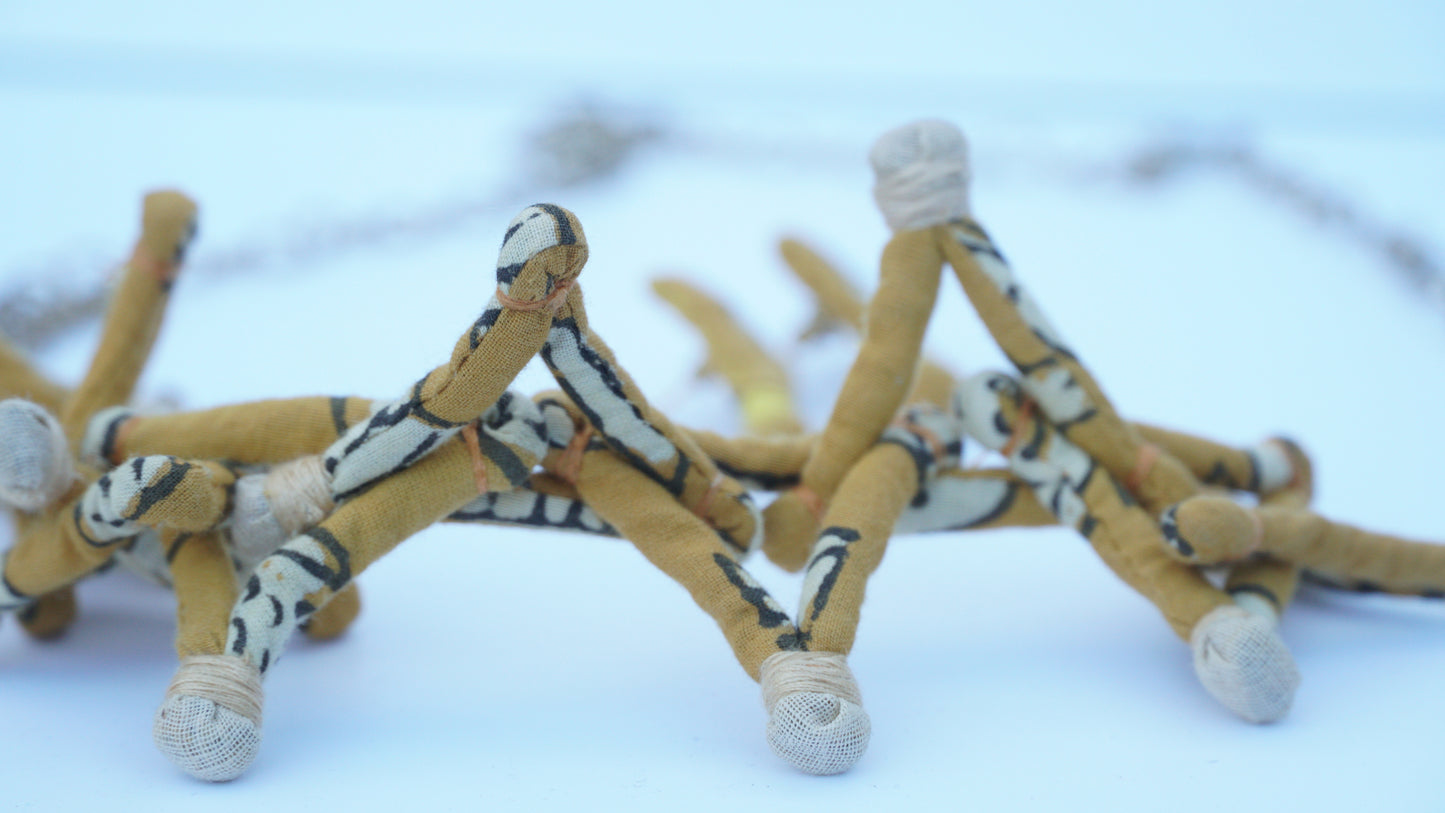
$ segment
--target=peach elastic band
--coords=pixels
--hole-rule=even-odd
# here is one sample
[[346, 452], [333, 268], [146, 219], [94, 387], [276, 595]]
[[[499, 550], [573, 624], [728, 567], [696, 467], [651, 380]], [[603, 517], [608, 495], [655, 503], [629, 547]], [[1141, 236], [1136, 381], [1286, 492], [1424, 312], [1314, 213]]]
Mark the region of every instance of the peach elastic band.
[[499, 286], [496, 292], [496, 297], [503, 307], [510, 310], [526, 312], [546, 310], [554, 314], [564, 305], [568, 294], [575, 283], [575, 279], [568, 278], [559, 282], [551, 293], [540, 299], [534, 300], [525, 300], [513, 298], [504, 292]]
[[593, 433], [593, 429], [589, 423], [583, 423], [576, 427], [574, 433], [559, 458], [555, 474], [561, 479], [575, 487], [580, 471], [583, 455], [589, 443]]
[[170, 282], [174, 280], [177, 268], [175, 264], [156, 257], [146, 248], [142, 245], [137, 245], [132, 254], [129, 265], [142, 269], [156, 279], [162, 282]]
[[1125, 486], [1131, 493], [1137, 493], [1143, 481], [1151, 471], [1161, 454], [1161, 450], [1157, 445], [1145, 442], [1140, 446], [1135, 466], [1125, 479]]
[[999, 451], [1006, 458], [1010, 457], [1018, 445], [1022, 442], [1026, 427], [1034, 416], [1035, 406], [1033, 399], [1025, 399], [1021, 405], [1019, 414], [1016, 420], [1011, 434], [1008, 440]]
[[477, 425], [473, 423], [462, 427], [461, 434], [471, 459], [474, 478], [478, 493], [483, 494], [489, 493], [489, 480], [485, 465], [485, 460], [480, 449]]
[[799, 499], [820, 524], [823, 520], [825, 509], [824, 501], [817, 493], [805, 484], [800, 484], [792, 489], [792, 493]]
[[710, 510], [722, 483], [726, 477], [719, 471], [713, 478], [708, 487], [696, 505], [692, 509], [693, 513], [706, 521]]
[[935, 461], [941, 461], [946, 453], [946, 449], [935, 433], [913, 420], [907, 416], [903, 416], [894, 421], [894, 425], [920, 438], [930, 449]]

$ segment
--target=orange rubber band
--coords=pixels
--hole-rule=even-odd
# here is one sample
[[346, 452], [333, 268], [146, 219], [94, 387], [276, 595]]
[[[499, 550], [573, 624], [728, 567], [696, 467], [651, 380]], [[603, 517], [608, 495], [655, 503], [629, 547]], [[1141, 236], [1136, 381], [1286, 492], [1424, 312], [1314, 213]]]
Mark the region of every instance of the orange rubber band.
[[132, 254], [129, 265], [136, 267], [163, 283], [173, 282], [176, 275], [176, 268], [175, 264], [156, 257], [142, 245], [137, 245]]
[[565, 304], [567, 295], [575, 282], [574, 277], [559, 282], [551, 293], [541, 299], [535, 300], [525, 300], [513, 298], [504, 292], [499, 286], [496, 292], [496, 297], [504, 308], [515, 311], [528, 312], [546, 310], [554, 314]]
[[945, 457], [946, 449], [935, 433], [905, 415], [894, 421], [894, 425], [920, 438], [930, 449], [935, 461], [940, 461]]
[[584, 422], [575, 428], [574, 434], [559, 457], [555, 473], [559, 478], [575, 487], [577, 483], [583, 456], [594, 431], [590, 424]]
[[725, 478], [722, 472], [717, 472], [705, 492], [692, 510], [695, 515], [704, 520], [708, 520], [708, 514]]
[[1125, 479], [1125, 486], [1131, 492], [1137, 493], [1143, 481], [1151, 471], [1160, 456], [1161, 450], [1158, 446], [1151, 443], [1142, 443], [1139, 449], [1138, 457], [1134, 468]]
[[485, 465], [485, 460], [480, 449], [477, 425], [473, 423], [462, 427], [461, 434], [471, 458], [475, 483], [479, 494], [489, 494], [489, 480]]
[[1005, 458], [1009, 458], [1023, 439], [1026, 426], [1034, 416], [1035, 404], [1032, 399], [1025, 399], [1021, 405], [1019, 414], [1009, 439], [999, 451]]
[[825, 509], [825, 504], [821, 497], [813, 490], [805, 484], [800, 484], [791, 491], [804, 505], [820, 524], [823, 520]]

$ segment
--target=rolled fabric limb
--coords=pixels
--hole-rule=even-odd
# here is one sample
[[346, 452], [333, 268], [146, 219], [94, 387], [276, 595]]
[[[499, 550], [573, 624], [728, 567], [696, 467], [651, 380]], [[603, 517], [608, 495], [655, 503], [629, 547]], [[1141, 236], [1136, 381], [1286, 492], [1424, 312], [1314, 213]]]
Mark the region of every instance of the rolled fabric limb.
[[960, 421], [932, 407], [914, 407], [884, 433], [882, 439], [851, 470], [838, 489], [839, 498], [829, 507], [806, 567], [797, 618], [802, 640], [810, 650], [849, 654], [854, 641], [867, 581], [879, 564], [895, 526], [906, 507], [935, 476], [940, 467], [956, 467], [963, 447]]
[[[864, 300], [841, 273], [814, 249], [795, 239], [783, 239], [780, 244], [780, 251], [788, 267], [811, 291], [819, 308], [819, 315], [803, 338], [807, 338], [834, 323], [845, 325], [857, 334], [864, 334]], [[907, 403], [928, 402], [942, 409], [949, 409], [949, 399], [955, 383], [954, 375], [939, 363], [925, 356], [919, 360], [914, 389], [906, 399]]]
[[570, 211], [546, 203], [525, 208], [509, 225], [497, 261], [497, 288], [482, 314], [455, 345], [450, 360], [418, 380], [406, 397], [381, 406], [365, 421], [350, 428], [325, 454], [325, 465], [338, 499], [355, 495], [379, 478], [398, 472], [495, 406], [524, 365], [541, 350], [553, 332], [555, 319], [570, 312], [568, 301], [581, 296], [574, 284], [587, 260], [588, 246], [581, 225]]
[[[1252, 451], [1253, 458], [1262, 464], [1260, 505], [1282, 508], [1308, 509], [1313, 495], [1313, 466], [1307, 454], [1298, 444], [1287, 438], [1269, 438]], [[1240, 562], [1229, 568], [1225, 588], [1238, 605], [1249, 607], [1257, 612], [1271, 611], [1277, 619], [1294, 599], [1302, 576], [1300, 568], [1290, 563], [1265, 557]]]
[[[141, 231], [106, 311], [98, 347], [80, 384], [68, 394], [46, 385], [11, 352], [2, 353], [5, 371], [19, 378], [13, 382], [41, 398], [56, 414], [53, 437], [61, 439], [72, 452], [78, 449], [86, 422], [95, 411], [128, 401], [150, 354], [162, 322], [171, 289], [196, 230], [196, 205], [190, 198], [172, 189], [147, 193], [142, 202]], [[105, 563], [112, 551], [108, 546], [90, 549], [70, 547], [78, 520], [56, 511], [79, 493], [78, 488], [97, 477], [99, 472], [83, 467], [72, 475], [81, 479], [69, 493], [60, 487], [46, 493], [44, 504], [26, 508], [39, 513], [19, 526], [14, 553], [6, 559], [4, 577], [13, 587], [29, 594], [28, 606], [20, 613], [22, 626], [35, 637], [52, 639], [67, 628], [77, 613], [69, 582]], [[8, 436], [0, 445], [0, 479], [7, 479], [14, 470], [11, 457], [16, 451]], [[63, 542], [57, 560], [46, 561], [45, 546], [57, 538]]]
[[241, 465], [272, 465], [323, 452], [351, 427], [370, 416], [374, 402], [364, 398], [315, 396], [258, 401], [199, 410], [157, 415], [137, 415], [122, 407], [98, 412], [87, 425], [81, 458], [114, 466], [127, 458], [156, 454], [167, 454], [182, 458], [224, 461]]
[[1167, 512], [1163, 523], [1169, 552], [1181, 561], [1196, 564], [1227, 563], [1264, 555], [1304, 568], [1344, 584], [1362, 584], [1374, 591], [1445, 598], [1445, 544], [1412, 541], [1332, 521], [1307, 510], [1266, 505], [1250, 509], [1225, 498], [1205, 495], [1184, 501]]
[[128, 402], [156, 340], [172, 287], [196, 232], [197, 207], [191, 199], [178, 191], [162, 190], [147, 194], [143, 202], [141, 233], [126, 264], [117, 289], [106, 312], [100, 342], [83, 379], [63, 405], [59, 417], [66, 434], [77, 452], [87, 423], [96, 411]]
[[588, 321], [582, 292], [578, 285], [558, 313], [540, 355], [573, 406], [584, 415], [597, 437], [685, 505], [693, 507], [718, 534], [741, 553], [750, 550], [761, 537], [761, 521], [752, 499], [738, 482], [724, 474], [693, 438], [674, 426], [666, 416], [654, 408]]
[[1114, 573], [1155, 604], [1178, 635], [1186, 641], [1198, 620], [1215, 608], [1229, 603], [1229, 597], [1191, 568], [1172, 560], [1161, 548], [1164, 534], [1156, 523], [1101, 466], [1026, 406], [1026, 397], [1018, 381], [1000, 373], [984, 373], [968, 380], [958, 391], [959, 407], [968, 435], [1004, 455], [1013, 472], [1032, 487], [1040, 503], [1049, 508], [1062, 523], [1082, 533]]
[[69, 396], [69, 391], [55, 383], [35, 369], [21, 351], [0, 337], [0, 397], [6, 398], [17, 397], [38, 404], [51, 413], [59, 412], [64, 402]]
[[222, 653], [230, 610], [238, 594], [235, 571], [221, 533], [217, 530], [190, 532], [173, 530], [163, 532], [160, 537], [171, 571], [171, 579], [177, 602], [177, 625], [176, 648], [181, 658], [197, 655], [218, 655]]

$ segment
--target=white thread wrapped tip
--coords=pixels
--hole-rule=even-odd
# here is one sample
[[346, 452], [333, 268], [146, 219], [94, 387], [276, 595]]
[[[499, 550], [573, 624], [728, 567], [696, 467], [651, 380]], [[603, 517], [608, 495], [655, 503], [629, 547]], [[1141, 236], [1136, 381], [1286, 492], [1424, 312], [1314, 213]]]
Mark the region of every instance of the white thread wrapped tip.
[[1271, 616], [1258, 615], [1241, 606], [1226, 605], [1213, 610], [1197, 623], [1191, 635], [1195, 674], [1208, 692], [1237, 715], [1251, 723], [1269, 723], [1283, 718], [1289, 710], [1301, 678], [1292, 657], [1277, 631]]
[[769, 714], [767, 738], [770, 747], [777, 756], [803, 772], [818, 775], [830, 775], [848, 771], [865, 754], [871, 733], [871, 722], [863, 707], [857, 684], [842, 654], [823, 652], [779, 652], [764, 661], [760, 670], [764, 704]]
[[263, 696], [259, 670], [242, 658], [222, 655], [199, 655], [184, 658], [155, 717], [152, 737], [159, 750], [176, 765], [193, 777], [212, 782], [228, 781], [241, 775], [254, 760], [260, 746]]
[[41, 406], [23, 399], [11, 398], [0, 402], [0, 502], [23, 511], [36, 512], [56, 501], [77, 478], [65, 435], [57, 419]]
[[324, 467], [323, 458], [314, 454], [273, 467], [264, 480], [264, 496], [287, 539], [319, 523], [328, 516], [335, 507], [332, 490], [333, 484]]
[[893, 129], [879, 137], [870, 151], [869, 158], [875, 174], [874, 197], [889, 227], [895, 231], [923, 229], [968, 215], [970, 211], [968, 196], [970, 173], [966, 139], [956, 126], [942, 120], [922, 120]]

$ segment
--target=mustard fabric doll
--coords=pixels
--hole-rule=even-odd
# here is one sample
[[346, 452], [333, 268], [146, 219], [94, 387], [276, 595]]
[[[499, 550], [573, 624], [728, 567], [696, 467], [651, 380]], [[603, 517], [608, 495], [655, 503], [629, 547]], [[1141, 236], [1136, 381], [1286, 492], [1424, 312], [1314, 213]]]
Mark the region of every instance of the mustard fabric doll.
[[[1312, 494], [1312, 467], [1303, 450], [1286, 438], [1271, 438], [1249, 450], [1236, 450], [1198, 437], [1142, 423], [1131, 424], [1147, 444], [1160, 448], [1183, 463], [1202, 484], [1216, 488], [1242, 491], [1265, 497], [1270, 503], [1306, 507]], [[862, 334], [864, 303], [842, 275], [816, 251], [795, 239], [784, 239], [780, 249], [787, 266], [812, 292], [820, 309], [813, 325], [844, 324]], [[1258, 557], [1233, 563], [1226, 578], [1226, 590], [1237, 602], [1251, 603], [1258, 612], [1279, 614], [1291, 599], [1298, 584], [1296, 569], [1282, 561]], [[921, 362], [910, 402], [925, 401], [943, 406], [951, 403], [956, 380], [951, 372], [926, 357]], [[774, 556], [785, 562], [790, 561], [791, 551]], [[925, 524], [938, 524], [920, 517]], [[923, 512], [910, 510], [909, 515]]]
[[[159, 456], [122, 468], [85, 448], [90, 439], [84, 429], [125, 408], [112, 406], [127, 401], [156, 338], [172, 284], [195, 232], [195, 204], [179, 192], [161, 191], [145, 196], [141, 235], [107, 313], [100, 344], [82, 383], [69, 394], [29, 368], [17, 354], [5, 357], [4, 378], [23, 395], [0, 402], [0, 501], [17, 511], [17, 542], [4, 558], [0, 591], [0, 609], [21, 610], [21, 619], [41, 619], [46, 633], [58, 634], [74, 615], [70, 584], [115, 560], [173, 588], [177, 598], [177, 652], [182, 658], [220, 651], [228, 611], [237, 593], [237, 578], [261, 557], [233, 544], [233, 536], [219, 524], [233, 503], [240, 471], [235, 462], [185, 461]], [[313, 638], [333, 638], [347, 627], [360, 608], [355, 590], [314, 618], [307, 631]]]
[[[578, 496], [602, 523], [631, 540], [650, 561], [682, 583], [719, 624], [746, 671], [771, 691], [774, 717], [803, 713], [799, 703], [820, 686], [805, 675], [770, 682], [769, 657], [798, 648], [796, 625], [738, 562], [759, 536], [760, 518], [743, 488], [650, 405], [587, 322], [580, 286], [574, 284], [588, 253], [580, 225], [570, 213], [552, 205], [527, 208], [509, 227], [499, 256], [497, 294], [476, 324], [459, 340], [451, 361], [420, 380], [406, 398], [376, 407], [319, 456], [301, 459], [270, 474], [262, 490], [274, 516], [295, 513], [323, 517], [261, 561], [230, 613], [224, 655], [185, 658], [156, 718], [156, 742], [178, 764], [197, 777], [216, 780], [238, 776], [253, 760], [261, 739], [261, 676], [274, 665], [292, 631], [347, 586], [355, 575], [413, 533], [448, 516], [497, 518], [501, 495], [523, 487], [559, 506]], [[563, 390], [542, 396], [537, 406], [504, 388], [533, 354], [540, 354]], [[142, 438], [172, 436], [184, 415], [132, 422], [118, 453], [128, 455]], [[302, 511], [281, 506], [297, 499], [310, 505]], [[91, 436], [112, 434], [98, 426]]]
[[[1120, 419], [1104, 393], [1016, 279], [984, 231], [970, 218], [967, 194], [968, 165], [963, 135], [946, 122], [924, 121], [883, 134], [870, 155], [877, 178], [875, 197], [895, 234], [883, 254], [879, 290], [870, 304], [864, 342], [825, 431], [802, 473], [801, 485], [772, 504], [766, 516], [769, 541], [787, 549], [826, 525], [829, 500], [849, 468], [895, 412], [911, 382], [926, 321], [935, 301], [942, 264], [949, 263], [988, 330], [1021, 373], [1020, 385], [1051, 426], [1120, 485], [1115, 506], [1098, 487], [1079, 495], [1092, 512], [1111, 515], [1112, 543], [1095, 547], [1116, 573], [1155, 604], [1175, 630], [1195, 651], [1196, 672], [1207, 690], [1242, 718], [1260, 723], [1277, 719], [1287, 712], [1299, 679], [1292, 658], [1277, 632], [1275, 612], [1260, 616], [1239, 606], [1195, 570], [1161, 555], [1162, 536], [1155, 519], [1168, 505], [1199, 493], [1202, 485], [1180, 460], [1145, 440], [1136, 428]], [[1061, 482], [1084, 485], [1067, 479], [1094, 469], [1078, 466], [1060, 473]], [[1216, 652], [1249, 652], [1248, 661], [1209, 657]], [[966, 413], [989, 412], [978, 403]]]
[[17, 511], [17, 543], [6, 555], [0, 587], [0, 610], [21, 610], [32, 632], [39, 622], [47, 634], [58, 634], [73, 618], [74, 604], [68, 585], [107, 562], [115, 551], [85, 543], [84, 516], [73, 516], [73, 506], [86, 485], [100, 475], [92, 467], [75, 464], [72, 439], [94, 411], [128, 400], [157, 334], [169, 292], [195, 230], [195, 204], [177, 191], [161, 191], [148, 194], [143, 202], [141, 234], [125, 267], [104, 323], [100, 344], [80, 385], [70, 394], [46, 382], [16, 355], [5, 354], [7, 380], [19, 383], [20, 397], [0, 403], [0, 502]]
[[[954, 407], [953, 416], [941, 416], [924, 404], [910, 407], [884, 431], [878, 444], [866, 452], [844, 480], [808, 572], [797, 616], [803, 645], [840, 661], [852, 648], [867, 579], [879, 563], [891, 533], [1052, 524], [1060, 521], [1057, 482], [1051, 490], [1008, 469], [960, 469], [962, 429], [959, 398], [940, 398]], [[1268, 489], [1273, 500], [1286, 492], [1291, 480], [1280, 473], [1293, 465], [1278, 442], [1271, 440], [1253, 450], [1239, 450], [1176, 432], [1140, 426], [1140, 430], [1186, 462], [1195, 476], [1218, 484]], [[693, 432], [701, 444], [730, 473], [753, 486], [776, 491], [794, 486], [816, 438], [724, 438], [707, 432]], [[859, 706], [800, 737], [770, 725], [769, 740], [778, 755], [803, 770], [822, 773], [846, 770], [862, 753], [867, 740], [848, 735], [848, 718], [865, 719]], [[800, 276], [815, 293], [824, 313], [856, 313], [861, 307], [843, 279], [816, 254], [794, 241], [786, 241], [785, 257], [795, 270], [807, 263]], [[727, 342], [742, 329], [735, 325], [706, 332], [711, 358], [729, 358], [740, 371], [738, 382], [750, 381], [745, 368], [756, 355], [754, 342], [734, 356]], [[1121, 533], [1117, 526], [1090, 527], [1101, 543]], [[952, 377], [938, 365], [931, 364], [935, 390]], [[1257, 591], [1240, 584], [1244, 598], [1255, 599]], [[1301, 455], [1302, 473], [1295, 476], [1307, 480], [1307, 461]], [[925, 400], [916, 388], [910, 399]]]

